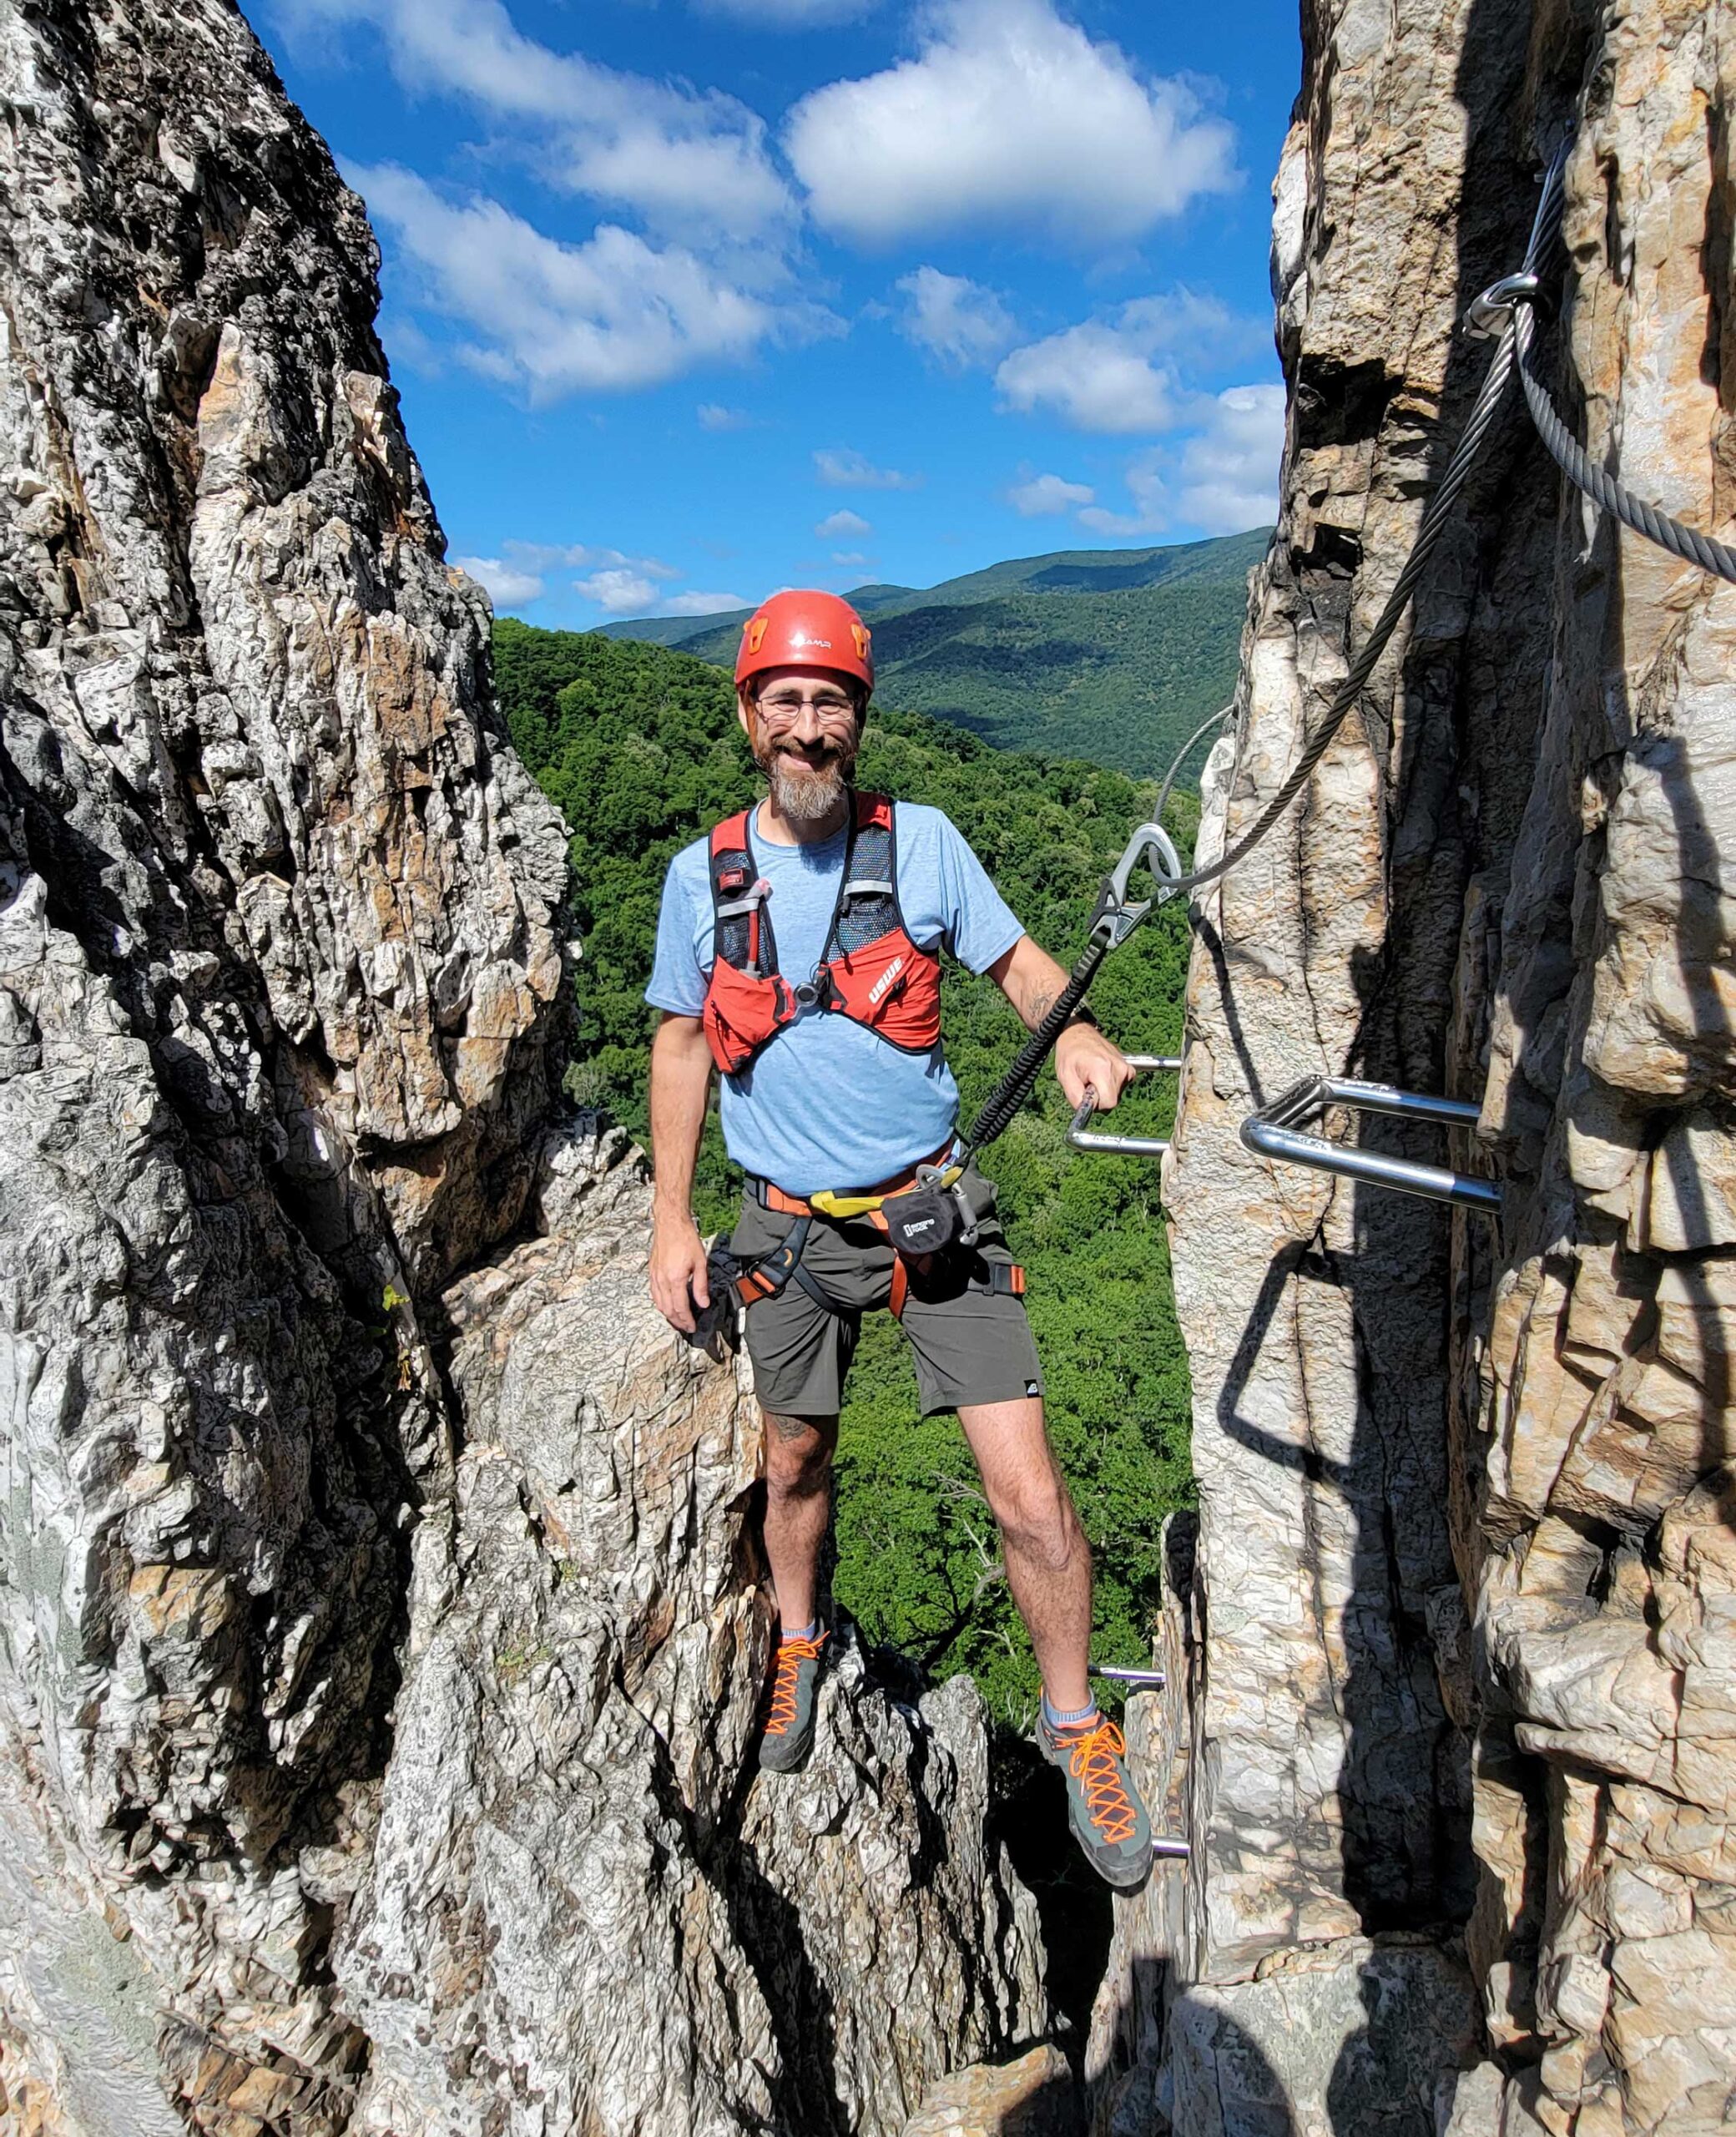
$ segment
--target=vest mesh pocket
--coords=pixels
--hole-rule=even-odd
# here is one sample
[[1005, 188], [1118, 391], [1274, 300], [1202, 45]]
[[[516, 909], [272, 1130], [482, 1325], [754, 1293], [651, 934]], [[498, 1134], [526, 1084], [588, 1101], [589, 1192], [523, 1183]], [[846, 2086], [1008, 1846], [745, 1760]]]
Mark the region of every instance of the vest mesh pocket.
[[[830, 951], [847, 956], [888, 934], [900, 924], [896, 900], [890, 891], [875, 891], [851, 896], [847, 890], [833, 931]], [[892, 848], [891, 831], [884, 826], [866, 826], [858, 831], [850, 862], [850, 882], [891, 882]]]

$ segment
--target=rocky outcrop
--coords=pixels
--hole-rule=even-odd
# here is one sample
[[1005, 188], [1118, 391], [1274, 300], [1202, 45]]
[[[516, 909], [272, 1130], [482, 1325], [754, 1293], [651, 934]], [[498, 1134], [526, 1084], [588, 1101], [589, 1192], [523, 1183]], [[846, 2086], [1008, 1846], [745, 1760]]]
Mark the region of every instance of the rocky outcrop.
[[410, 1602], [410, 1665], [366, 1867], [335, 1955], [343, 1999], [373, 2044], [356, 2129], [389, 2134], [490, 2129], [507, 2102], [527, 2094], [548, 2129], [892, 2131], [943, 2071], [1042, 2031], [1045, 2018], [1034, 1906], [989, 1844], [986, 1716], [966, 1680], [933, 1693], [878, 1682], [853, 1640], [828, 1673], [814, 1756], [802, 1776], [749, 1784], [757, 1692], [768, 1658], [745, 1523], [757, 1467], [757, 1413], [734, 1376], [675, 1340], [649, 1306], [643, 1270], [649, 1200], [641, 1165], [618, 1132], [558, 1143], [535, 1236], [449, 1291], [452, 1377], [469, 1434], [458, 1468], [453, 1551], [430, 1544]]
[[946, 2070], [1040, 2039], [1047, 2026], [1033, 1912], [985, 1831], [984, 1722], [966, 1687], [923, 1699], [846, 1653], [826, 1695], [820, 1756], [800, 1783], [744, 1786], [765, 1623], [747, 1519], [757, 1452], [734, 1373], [681, 1347], [643, 1297], [642, 1166], [559, 1102], [569, 984], [565, 830], [510, 750], [489, 693], [484, 599], [452, 569], [375, 340], [376, 252], [363, 216], [227, 0], [48, 0], [0, 10], [0, 2084], [22, 2128], [59, 2133], [587, 2132], [896, 2129]]
[[[1199, 1549], [1166, 1633], [1172, 1678], [1149, 1739], [1184, 1747], [1191, 1863], [1123, 1921], [1116, 1998], [1143, 1968], [1138, 2023], [1098, 2024], [1099, 2109], [1116, 2129], [1603, 2133], [1723, 2129], [1736, 2052], [1731, 1755], [1736, 1748], [1736, 1541], [1729, 1489], [1733, 1034], [1728, 984], [1736, 775], [1728, 736], [1736, 594], [1595, 515], [1542, 455], [1516, 394], [1396, 644], [1293, 811], [1259, 851], [1199, 900], [1182, 1109], [1166, 1180], [1178, 1301], [1194, 1373]], [[1330, 6], [1310, 3], [1305, 84], [1275, 189], [1274, 281], [1290, 402], [1279, 527], [1250, 601], [1236, 730], [1214, 760], [1204, 851], [1247, 826], [1277, 786], [1393, 584], [1489, 354], [1456, 326], [1477, 290], [1520, 262], [1542, 155], [1570, 134], [1562, 318], [1543, 361], [1590, 452], [1691, 523], [1728, 534], [1731, 511], [1733, 16], [1727, 4]], [[1482, 1115], [1452, 1160], [1503, 1184], [1499, 1222], [1265, 1162], [1237, 1139], [1252, 1106], [1321, 1071], [1472, 1097]], [[1426, 1134], [1367, 1119], [1333, 1132], [1440, 1161]]]

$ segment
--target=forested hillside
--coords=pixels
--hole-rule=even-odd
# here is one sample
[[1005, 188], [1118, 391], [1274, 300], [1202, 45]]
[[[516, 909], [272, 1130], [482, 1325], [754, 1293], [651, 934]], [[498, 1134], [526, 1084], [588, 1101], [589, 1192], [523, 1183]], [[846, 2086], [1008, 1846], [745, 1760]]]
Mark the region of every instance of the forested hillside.
[[[663, 871], [674, 852], [760, 790], [736, 723], [729, 677], [691, 655], [589, 634], [551, 634], [502, 618], [494, 633], [497, 685], [517, 747], [570, 822], [584, 950], [579, 977], [583, 1047], [574, 1089], [644, 1136], [646, 1052], [656, 1015], [643, 1003]], [[1098, 1559], [1098, 1660], [1143, 1660], [1160, 1517], [1186, 1490], [1188, 1384], [1174, 1316], [1153, 1166], [1072, 1154], [1063, 1141], [1067, 1112], [1051, 1074], [1037, 1099], [987, 1155], [1014, 1246], [1029, 1271], [1029, 1307], [1046, 1363], [1052, 1431]], [[968, 1668], [1003, 1715], [1027, 1719], [1037, 1683], [1023, 1634], [999, 1576], [991, 1528], [956, 1420], [920, 1421], [901, 1337], [887, 1316], [868, 1320], [841, 1430], [837, 1593], [872, 1637], [900, 1644], [941, 1675]], [[1150, 787], [1093, 765], [1003, 751], [921, 714], [875, 711], [861, 758], [861, 781], [944, 808], [971, 841], [1031, 932], [1067, 962], [1080, 948], [1098, 882], [1155, 797]], [[1171, 1051], [1178, 1042], [1187, 942], [1178, 914], [1148, 926], [1107, 969], [1093, 997], [1107, 1029], [1132, 1050]], [[1023, 1033], [992, 984], [950, 967], [944, 981], [947, 1042], [968, 1116], [995, 1084]], [[713, 1120], [702, 1164], [699, 1215], [706, 1229], [729, 1223], [739, 1183], [724, 1160]], [[1149, 1126], [1167, 1123], [1173, 1094], [1165, 1083], [1122, 1110]], [[1195, 808], [1184, 796], [1172, 805], [1172, 829], [1190, 841]]]
[[[1269, 530], [1259, 529], [1219, 539], [1145, 550], [1064, 552], [1006, 562], [924, 590], [879, 584], [857, 589], [850, 596], [871, 620], [882, 691], [903, 709], [926, 711], [1002, 746], [1087, 757], [1144, 776], [1159, 775], [1180, 740], [1230, 692], [1246, 604], [1248, 573], [1264, 553]], [[604, 634], [674, 646], [722, 664], [732, 660], [745, 610], [701, 618], [652, 619], [606, 626]]]

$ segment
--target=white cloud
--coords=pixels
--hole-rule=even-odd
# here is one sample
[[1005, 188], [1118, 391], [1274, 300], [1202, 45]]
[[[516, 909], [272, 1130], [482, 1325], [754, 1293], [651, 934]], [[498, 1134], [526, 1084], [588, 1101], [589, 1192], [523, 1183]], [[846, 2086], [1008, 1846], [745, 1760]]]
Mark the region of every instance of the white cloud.
[[660, 383], [702, 362], [742, 359], [772, 333], [779, 321], [769, 306], [681, 247], [659, 248], [632, 232], [605, 224], [586, 242], [573, 246], [549, 239], [490, 199], [452, 204], [412, 173], [391, 164], [346, 171], [377, 220], [392, 230], [422, 303], [471, 327], [476, 337], [455, 352], [470, 366], [543, 404], [573, 392], [621, 392]]
[[612, 616], [644, 613], [659, 599], [659, 590], [654, 579], [625, 567], [602, 568], [573, 582], [575, 590], [600, 605]]
[[681, 575], [674, 568], [653, 557], [629, 555], [613, 548], [581, 543], [556, 544], [533, 543], [509, 537], [500, 546], [514, 568], [542, 574], [559, 568], [573, 568], [604, 566], [626, 567], [656, 579], [671, 579]]
[[860, 568], [869, 567], [875, 560], [867, 554], [860, 552], [834, 551], [830, 559], [835, 564]]
[[[873, 532], [871, 523], [860, 515], [846, 508], [841, 508], [829, 515], [815, 525], [814, 533], [823, 539], [835, 540], [850, 537], [865, 537]], [[859, 561], [852, 558], [839, 561]]]
[[1008, 488], [1007, 499], [1022, 517], [1056, 516], [1093, 503], [1095, 493], [1092, 487], [1068, 481], [1055, 472], [1028, 477]]
[[1126, 469], [1125, 482], [1135, 503], [1133, 512], [1120, 514], [1097, 505], [1078, 512], [1078, 523], [1095, 532], [1124, 538], [1165, 532], [1173, 523], [1168, 488], [1163, 477], [1155, 449], [1135, 457]]
[[1168, 429], [1177, 417], [1176, 380], [1168, 367], [1160, 367], [1113, 326], [1088, 321], [1012, 352], [995, 374], [1003, 407], [1024, 414], [1053, 413], [1077, 429], [1107, 433], [1147, 433]]
[[1182, 454], [1178, 517], [1209, 533], [1235, 532], [1272, 522], [1276, 518], [1278, 477], [1284, 437], [1285, 397], [1282, 386], [1263, 384], [1230, 387], [1219, 394], [1206, 430], [1187, 442]]
[[1264, 327], [1229, 312], [1217, 299], [1179, 288], [1163, 295], [1134, 300], [1098, 318], [1079, 323], [1010, 352], [995, 372], [1002, 408], [1026, 414], [1053, 413], [1078, 429], [1108, 434], [1147, 434], [1171, 429], [1188, 417], [1189, 397], [1180, 390], [1177, 366], [1204, 351], [1216, 363], [1239, 349], [1251, 349], [1264, 338]]
[[961, 371], [992, 363], [1017, 337], [1017, 324], [997, 293], [965, 277], [952, 275], [926, 265], [899, 280], [896, 287], [909, 299], [909, 308], [900, 323], [900, 331], [948, 369]]
[[754, 419], [744, 411], [715, 403], [701, 403], [696, 409], [696, 418], [701, 428], [711, 432], [729, 432], [752, 427]]
[[577, 191], [628, 209], [649, 224], [702, 247], [707, 234], [742, 241], [792, 223], [795, 203], [768, 154], [764, 122], [734, 99], [608, 68], [577, 54], [559, 53], [518, 32], [502, 0], [283, 0], [290, 23], [371, 23], [379, 32], [393, 72], [408, 88], [453, 94], [509, 126], [513, 145], [532, 148], [549, 175]]
[[1132, 241], [1204, 193], [1226, 189], [1234, 180], [1233, 129], [1204, 113], [1193, 90], [1178, 80], [1143, 77], [1118, 47], [1093, 42], [1044, 0], [938, 0], [925, 17], [919, 54], [865, 79], [831, 83], [805, 97], [790, 114], [784, 143], [816, 220], [837, 235], [876, 246], [942, 229], [1010, 226], [1095, 247]]
[[452, 561], [486, 589], [496, 609], [512, 609], [526, 604], [542, 596], [545, 583], [537, 573], [517, 568], [502, 559], [459, 555]]
[[855, 449], [823, 449], [814, 452], [813, 459], [820, 482], [832, 487], [907, 490], [919, 488], [925, 478], [920, 474], [877, 467]]
[[1011, 352], [995, 373], [1003, 408], [1027, 414], [1052, 412], [1078, 429], [1110, 434], [1148, 433], [1171, 429], [1187, 412], [1176, 375], [1175, 361], [1204, 348], [1219, 361], [1227, 350], [1250, 342], [1253, 322], [1239, 320], [1217, 301], [1180, 288], [1166, 295], [1132, 301], [1107, 316], [1080, 323]]
[[697, 590], [675, 594], [663, 593], [653, 578], [623, 568], [601, 569], [573, 583], [575, 590], [603, 608], [610, 617], [699, 616], [741, 609], [749, 604], [734, 593]]
[[671, 616], [699, 615], [740, 609], [750, 605], [744, 598], [734, 593], [696, 591], [666, 598], [653, 613]]
[[1189, 419], [1204, 424], [1166, 452], [1154, 447], [1133, 457], [1124, 477], [1133, 509], [1120, 513], [1094, 503], [1077, 512], [1078, 523], [1097, 533], [1123, 538], [1164, 533], [1178, 526], [1209, 534], [1238, 532], [1274, 519], [1285, 404], [1284, 390], [1275, 384], [1231, 386], [1214, 397], [1197, 397], [1188, 411]]

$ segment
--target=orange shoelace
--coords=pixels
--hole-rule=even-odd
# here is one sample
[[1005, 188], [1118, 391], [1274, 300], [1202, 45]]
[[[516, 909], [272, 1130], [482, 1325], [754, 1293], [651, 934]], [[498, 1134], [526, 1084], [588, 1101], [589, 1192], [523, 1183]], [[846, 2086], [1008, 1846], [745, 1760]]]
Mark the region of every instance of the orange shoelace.
[[775, 1675], [765, 1731], [768, 1735], [783, 1735], [795, 1723], [797, 1712], [798, 1666], [802, 1661], [817, 1660], [827, 1634], [823, 1632], [814, 1639], [782, 1639], [777, 1649]]
[[1072, 1744], [1068, 1770], [1083, 1785], [1089, 1820], [1112, 1845], [1131, 1838], [1137, 1826], [1137, 1816], [1123, 1786], [1117, 1760], [1124, 1754], [1124, 1740], [1114, 1723], [1101, 1717], [1095, 1725], [1079, 1725], [1084, 1732], [1073, 1742], [1073, 1730], [1057, 1731], [1062, 1744]]

